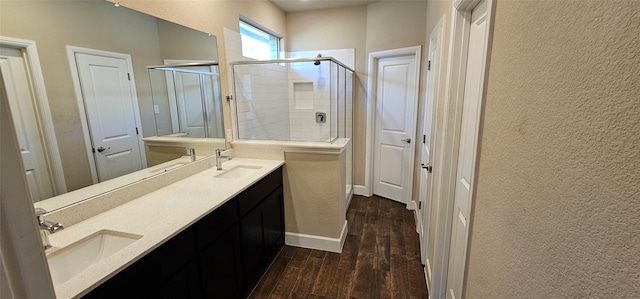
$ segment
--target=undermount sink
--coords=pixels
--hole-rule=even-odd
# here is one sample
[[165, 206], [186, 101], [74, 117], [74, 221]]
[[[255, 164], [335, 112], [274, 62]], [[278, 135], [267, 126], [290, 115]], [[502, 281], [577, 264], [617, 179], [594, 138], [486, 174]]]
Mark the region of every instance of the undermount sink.
[[262, 168], [261, 166], [243, 165], [238, 165], [227, 170], [223, 170], [218, 174], [213, 177], [219, 178], [230, 179], [240, 179], [245, 177], [249, 175]]
[[59, 249], [51, 253], [47, 257], [53, 283], [55, 285], [63, 283], [74, 277], [93, 265], [119, 251], [143, 236], [108, 230], [101, 230], [67, 246]]

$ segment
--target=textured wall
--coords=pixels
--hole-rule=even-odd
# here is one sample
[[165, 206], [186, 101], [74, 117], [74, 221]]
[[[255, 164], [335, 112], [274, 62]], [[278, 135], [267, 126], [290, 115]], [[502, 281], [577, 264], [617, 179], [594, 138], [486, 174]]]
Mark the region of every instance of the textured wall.
[[284, 176], [285, 192], [285, 223], [287, 232], [311, 235], [330, 238], [339, 238], [346, 218], [346, 212], [345, 208], [346, 202], [344, 190], [345, 178], [339, 174], [344, 173], [345, 161], [345, 155], [336, 155], [305, 153], [285, 152], [285, 160], [286, 164]]
[[640, 96], [640, 6], [638, 1], [498, 1], [483, 130], [466, 288], [466, 298], [640, 298]]

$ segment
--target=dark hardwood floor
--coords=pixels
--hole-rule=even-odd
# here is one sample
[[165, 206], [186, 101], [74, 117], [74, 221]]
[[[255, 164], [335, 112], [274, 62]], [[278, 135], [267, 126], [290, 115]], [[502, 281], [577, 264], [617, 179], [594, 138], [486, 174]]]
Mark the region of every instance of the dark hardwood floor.
[[248, 298], [427, 298], [427, 294], [423, 268], [420, 262], [419, 242], [412, 211], [406, 210], [405, 205], [375, 196], [368, 198], [360, 196], [354, 196], [347, 214], [350, 229], [341, 254], [288, 246], [284, 246], [269, 269]]

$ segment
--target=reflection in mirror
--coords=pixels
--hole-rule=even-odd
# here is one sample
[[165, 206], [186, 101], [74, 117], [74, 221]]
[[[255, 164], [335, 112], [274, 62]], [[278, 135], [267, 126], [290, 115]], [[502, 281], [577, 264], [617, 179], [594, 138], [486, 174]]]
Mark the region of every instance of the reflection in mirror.
[[[0, 35], [2, 39], [0, 64], [4, 86], [21, 86], [22, 89], [12, 89], [12, 96], [24, 104], [20, 109], [23, 113], [16, 122], [33, 125], [23, 127], [22, 136], [35, 138], [22, 140], [23, 153], [26, 169], [27, 176], [34, 187], [31, 191], [36, 205], [51, 211], [144, 178], [189, 163], [190, 157], [182, 157], [187, 151], [184, 144], [177, 144], [159, 161], [149, 163], [149, 146], [144, 144], [142, 138], [151, 138], [158, 134], [147, 65], [164, 65], [171, 61], [218, 61], [216, 37], [100, 0], [48, 1], [16, 1], [0, 0]], [[104, 102], [104, 96], [96, 91], [113, 86], [130, 88], [131, 90]], [[135, 144], [124, 150], [118, 149], [117, 141], [122, 134], [129, 135]], [[217, 114], [212, 114], [208, 121], [222, 129], [223, 119]], [[119, 71], [111, 73], [94, 65], [106, 66], [118, 65]], [[120, 165], [139, 164], [137, 168], [125, 170]], [[80, 83], [92, 79], [99, 83], [94, 86]], [[105, 122], [96, 126], [97, 119], [109, 115]], [[48, 200], [38, 201], [64, 193], [65, 198], [58, 200], [59, 196]], [[106, 78], [126, 78], [118, 82]], [[138, 170], [148, 165], [154, 168]], [[205, 152], [196, 150], [201, 157]], [[131, 100], [124, 100], [130, 94]]]
[[219, 68], [217, 63], [190, 63], [186, 64], [167, 65], [154, 67], [149, 67], [149, 72], [155, 113], [157, 136], [216, 138], [222, 138], [224, 133], [220, 122], [214, 121], [222, 118], [221, 92], [219, 82]]

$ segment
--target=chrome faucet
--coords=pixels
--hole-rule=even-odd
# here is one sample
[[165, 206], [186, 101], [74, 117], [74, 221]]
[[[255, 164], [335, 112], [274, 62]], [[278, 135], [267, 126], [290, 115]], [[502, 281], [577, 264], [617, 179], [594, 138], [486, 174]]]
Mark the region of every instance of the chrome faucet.
[[191, 162], [192, 162], [196, 161], [196, 157], [195, 148], [191, 147], [186, 147], [187, 154], [183, 155], [183, 157], [185, 156], [189, 156], [191, 158]]
[[48, 221], [44, 220], [44, 215], [48, 212], [41, 208], [36, 208], [35, 211], [41, 236], [44, 249], [47, 250], [53, 246], [49, 243], [48, 235], [59, 231], [64, 229], [63, 225], [57, 222]]
[[232, 160], [232, 157], [230, 156], [222, 156], [221, 153], [227, 149], [216, 149], [216, 170], [222, 170], [222, 164], [221, 159], [225, 158], [228, 160]]

